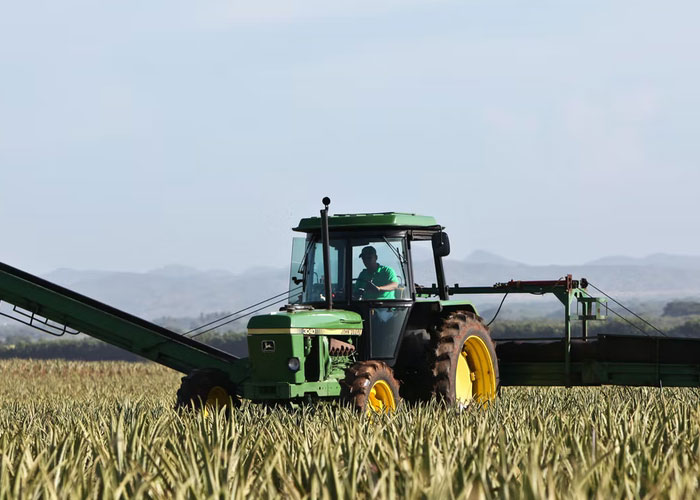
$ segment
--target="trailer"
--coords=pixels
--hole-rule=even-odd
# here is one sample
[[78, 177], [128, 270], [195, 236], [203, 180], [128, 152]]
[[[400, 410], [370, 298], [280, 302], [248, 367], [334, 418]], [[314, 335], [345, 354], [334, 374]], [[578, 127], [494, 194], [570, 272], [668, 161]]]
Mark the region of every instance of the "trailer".
[[[251, 317], [247, 325], [248, 358], [238, 358], [184, 334], [180, 334], [0, 262], [0, 314], [57, 336], [81, 332], [185, 374], [176, 399], [176, 406], [200, 408], [213, 405], [239, 405], [243, 398], [256, 403], [295, 403], [331, 399], [343, 401], [363, 413], [393, 411], [402, 403], [437, 399], [451, 405], [482, 404], [496, 397], [501, 386], [585, 386], [608, 385], [700, 387], [700, 339], [671, 338], [661, 332], [648, 336], [612, 335], [589, 336], [589, 322], [606, 320], [611, 297], [589, 293], [591, 285], [570, 275], [551, 281], [509, 281], [481, 287], [448, 286], [442, 261], [450, 252], [449, 236], [434, 218], [401, 212], [328, 215], [330, 200], [326, 197], [319, 217], [303, 218], [294, 230], [303, 235], [294, 242], [287, 303], [277, 311]], [[560, 339], [513, 339], [495, 342], [471, 301], [462, 298], [485, 294], [552, 294], [562, 303], [564, 326]], [[421, 241], [431, 242], [436, 282], [428, 286], [415, 283], [411, 246]], [[580, 322], [581, 336], [572, 337], [573, 322]]]

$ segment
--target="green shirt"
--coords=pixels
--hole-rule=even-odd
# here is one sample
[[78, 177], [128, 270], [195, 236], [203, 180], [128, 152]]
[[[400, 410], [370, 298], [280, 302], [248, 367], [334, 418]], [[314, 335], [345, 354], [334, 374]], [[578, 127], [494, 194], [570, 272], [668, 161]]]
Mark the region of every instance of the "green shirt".
[[382, 290], [375, 291], [369, 289], [368, 285], [370, 281], [377, 286], [383, 286], [392, 283], [397, 283], [398, 281], [395, 271], [391, 267], [379, 265], [377, 269], [373, 272], [365, 269], [360, 272], [355, 285], [356, 294], [358, 289], [366, 289], [362, 299], [369, 300], [382, 300], [387, 299], [391, 300], [395, 299], [395, 290], [386, 291]]

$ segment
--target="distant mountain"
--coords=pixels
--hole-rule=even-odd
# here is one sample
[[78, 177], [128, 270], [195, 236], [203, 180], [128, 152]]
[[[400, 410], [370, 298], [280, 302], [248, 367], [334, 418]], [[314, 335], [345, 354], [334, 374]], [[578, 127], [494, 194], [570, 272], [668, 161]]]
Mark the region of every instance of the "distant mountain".
[[600, 266], [650, 266], [681, 269], [700, 269], [700, 256], [676, 255], [660, 253], [656, 253], [648, 256], [639, 258], [623, 256], [614, 256], [606, 257], [589, 262], [585, 265]]
[[656, 265], [561, 265], [541, 266], [485, 264], [472, 264], [465, 261], [454, 261], [446, 260], [445, 266], [448, 283], [458, 282], [463, 285], [487, 285], [512, 279], [521, 280], [537, 280], [558, 279], [571, 273], [575, 279], [587, 278], [589, 282], [610, 293], [619, 293], [625, 296], [664, 297], [679, 297], [700, 296], [700, 268], [663, 267]]
[[159, 276], [173, 278], [179, 278], [192, 276], [202, 273], [195, 268], [187, 266], [177, 265], [169, 265], [149, 271], [148, 275], [149, 274], [156, 276]]
[[252, 269], [240, 274], [235, 274], [225, 271], [203, 271], [184, 266], [168, 266], [144, 273], [97, 271], [80, 271], [61, 269], [42, 276], [46, 279], [113, 306], [146, 319], [169, 317], [197, 317], [201, 314], [219, 311], [234, 311], [284, 291], [288, 288], [288, 269], [262, 268]]
[[468, 255], [464, 261], [465, 263], [472, 264], [493, 264], [507, 266], [520, 266], [525, 265], [519, 262], [507, 259], [496, 254], [481, 250], [476, 250]]
[[[255, 268], [239, 274], [218, 270], [204, 271], [184, 266], [170, 265], [144, 273], [59, 269], [47, 274], [45, 278], [83, 294], [149, 320], [158, 318], [163, 322], [187, 325], [204, 322], [201, 315], [236, 311], [288, 289], [288, 268]], [[488, 286], [513, 279], [520, 280], [557, 279], [571, 273], [576, 279], [585, 277], [594, 285], [629, 304], [644, 304], [647, 309], [662, 311], [665, 304], [672, 300], [700, 300], [700, 257], [657, 254], [642, 258], [607, 257], [581, 265], [530, 266], [479, 249], [462, 260], [446, 258], [445, 267], [448, 283], [466, 286]], [[561, 315], [561, 306], [555, 298], [512, 294], [507, 299], [500, 317], [509, 318]], [[418, 283], [428, 285], [435, 282], [434, 262], [426, 252], [414, 260], [414, 274]], [[469, 297], [486, 317], [497, 307], [502, 294]], [[233, 326], [240, 328], [245, 326], [246, 319]], [[280, 305], [274, 305], [266, 310], [276, 310]]]
[[[628, 305], [661, 312], [667, 302], [677, 299], [700, 300], [700, 267], [695, 267], [695, 259], [700, 261], [700, 257], [657, 255], [641, 259], [614, 257], [602, 259], [583, 265], [564, 265], [532, 266], [503, 259], [506, 263], [499, 262], [500, 258], [491, 254], [487, 258], [457, 260], [446, 258], [445, 269], [448, 285], [457, 283], [463, 286], [487, 286], [511, 280], [545, 280], [558, 279], [572, 273], [574, 279], [586, 278], [593, 285]], [[551, 296], [541, 297], [530, 295], [510, 295], [499, 317], [512, 319], [550, 316], [561, 317], [561, 304]], [[501, 300], [502, 295], [480, 295], [467, 298], [488, 318]], [[417, 283], [428, 285], [435, 282], [433, 261], [424, 260], [413, 264]], [[591, 293], [601, 295], [592, 286]], [[493, 262], [474, 262], [474, 260], [489, 261]]]
[[101, 279], [108, 276], [113, 273], [109, 271], [97, 271], [91, 270], [81, 271], [65, 268], [59, 268], [41, 277], [47, 280], [67, 287], [79, 281], [94, 279]]

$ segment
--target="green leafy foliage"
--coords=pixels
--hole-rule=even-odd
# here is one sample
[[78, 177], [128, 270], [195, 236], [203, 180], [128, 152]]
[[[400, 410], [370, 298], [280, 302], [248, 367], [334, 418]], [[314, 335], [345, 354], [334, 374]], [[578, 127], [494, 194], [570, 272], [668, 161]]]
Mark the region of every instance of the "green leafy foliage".
[[271, 409], [247, 403], [227, 417], [225, 410], [208, 414], [172, 410], [180, 374], [150, 363], [88, 362], [10, 360], [0, 362], [0, 498], [397, 498], [697, 498], [700, 474], [700, 393], [694, 389], [604, 388], [505, 388], [499, 398], [486, 409], [476, 405], [462, 411], [433, 404], [412, 408], [403, 407], [393, 416], [367, 419], [335, 404], [318, 404], [295, 410]]
[[[72, 338], [63, 338], [59, 339], [44, 339], [36, 341], [19, 340], [15, 343], [0, 344], [0, 359], [22, 358], [41, 359], [56, 359], [94, 361], [112, 361], [116, 360], [129, 361], [144, 361], [144, 359], [123, 349], [111, 345], [97, 339], [85, 338], [76, 339]], [[247, 340], [244, 334], [232, 332], [223, 334], [213, 333], [207, 333], [198, 337], [197, 340], [237, 356], [247, 356]]]
[[673, 301], [666, 304], [663, 311], [664, 316], [671, 316], [675, 317], [693, 315], [700, 315], [700, 302], [690, 301]]

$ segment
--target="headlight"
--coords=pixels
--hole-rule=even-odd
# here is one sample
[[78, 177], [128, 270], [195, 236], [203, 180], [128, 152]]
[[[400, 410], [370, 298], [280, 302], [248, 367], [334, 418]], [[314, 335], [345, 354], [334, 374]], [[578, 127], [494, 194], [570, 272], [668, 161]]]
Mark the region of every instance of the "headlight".
[[296, 372], [300, 369], [300, 362], [299, 358], [295, 357], [293, 357], [288, 359], [288, 366], [289, 370]]

